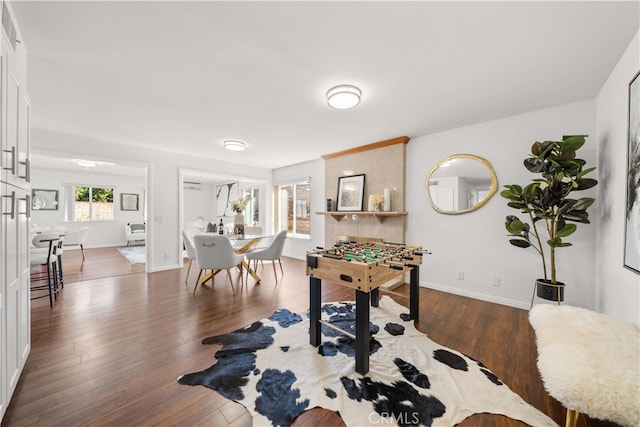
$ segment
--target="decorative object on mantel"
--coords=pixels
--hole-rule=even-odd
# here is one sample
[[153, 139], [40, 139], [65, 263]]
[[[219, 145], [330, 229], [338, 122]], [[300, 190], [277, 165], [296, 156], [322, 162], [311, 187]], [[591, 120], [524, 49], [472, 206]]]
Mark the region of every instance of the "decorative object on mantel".
[[[597, 168], [584, 168], [586, 161], [576, 157], [576, 151], [584, 145], [586, 135], [562, 136], [562, 141], [553, 141], [535, 142], [531, 148], [531, 155], [523, 161], [526, 169], [541, 176], [525, 187], [517, 185], [505, 185], [506, 189], [501, 192], [501, 196], [509, 200], [508, 206], [529, 215], [530, 224], [512, 215], [506, 217], [505, 226], [511, 238], [509, 242], [514, 246], [522, 248], [532, 247], [539, 253], [542, 263], [544, 278], [536, 280], [537, 295], [541, 298], [560, 302], [564, 300], [564, 283], [557, 281], [556, 272], [556, 249], [573, 245], [563, 239], [574, 233], [578, 227], [575, 223], [590, 223], [587, 210], [594, 202], [595, 198], [587, 197], [576, 199], [569, 198], [572, 192], [589, 189], [597, 185], [597, 180], [583, 177]], [[544, 224], [548, 236], [550, 277], [547, 266], [547, 257], [538, 226], [539, 221]], [[534, 291], [531, 302], [533, 306]]]
[[364, 186], [365, 182], [365, 177], [364, 173], [359, 175], [355, 175], [340, 177], [338, 179], [337, 211], [362, 211], [363, 209]]
[[371, 194], [369, 197], [369, 202], [368, 211], [373, 212], [378, 212], [382, 211], [382, 206], [384, 202], [384, 196], [380, 194]]
[[[202, 385], [242, 405], [250, 412], [254, 425], [288, 426], [301, 413], [316, 406], [339, 413], [346, 426], [383, 425], [455, 425], [475, 413], [498, 413], [533, 426], [557, 426], [550, 418], [526, 402], [480, 362], [436, 343], [416, 328], [413, 321], [408, 318], [408, 309], [386, 296], [381, 298], [378, 307], [372, 307], [369, 321], [372, 325], [372, 346], [370, 370], [366, 377], [356, 373], [353, 340], [334, 329], [323, 325], [321, 329], [321, 345], [317, 348], [309, 344], [310, 319], [306, 313], [298, 314], [284, 308], [277, 310], [270, 317], [229, 333], [204, 339], [201, 344], [217, 346], [216, 362], [204, 370], [183, 375], [177, 381], [185, 385]], [[325, 303], [321, 315], [328, 325], [354, 330], [355, 322], [355, 304], [351, 302]]]
[[385, 188], [384, 190], [383, 197], [384, 211], [387, 212], [391, 211], [391, 193], [389, 188]]

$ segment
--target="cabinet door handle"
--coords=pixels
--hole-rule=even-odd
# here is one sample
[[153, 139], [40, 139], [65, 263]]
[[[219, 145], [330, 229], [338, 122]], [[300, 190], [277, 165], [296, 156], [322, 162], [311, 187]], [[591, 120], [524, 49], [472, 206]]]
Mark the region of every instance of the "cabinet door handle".
[[31, 214], [31, 196], [27, 194], [24, 198], [20, 198], [19, 200], [24, 200], [25, 202], [25, 211], [23, 212], [19, 212], [17, 213], [22, 214], [26, 215], [27, 218], [30, 218]]
[[11, 206], [10, 211], [11, 212], [4, 212], [1, 214], [10, 216], [11, 220], [15, 218], [15, 207], [16, 195], [15, 191], [12, 191], [10, 196], [6, 195], [2, 196], [3, 198], [7, 198], [11, 199], [10, 206]]
[[5, 167], [2, 169], [6, 170], [10, 170], [11, 174], [15, 174], [16, 170], [16, 146], [12, 146], [11, 150], [3, 150], [4, 153], [11, 153], [11, 158], [10, 167]]
[[26, 161], [20, 162], [19, 161], [20, 164], [25, 166], [25, 174], [23, 175], [19, 175], [19, 177], [23, 179], [27, 182], [30, 182], [30, 160], [28, 159], [24, 160]]

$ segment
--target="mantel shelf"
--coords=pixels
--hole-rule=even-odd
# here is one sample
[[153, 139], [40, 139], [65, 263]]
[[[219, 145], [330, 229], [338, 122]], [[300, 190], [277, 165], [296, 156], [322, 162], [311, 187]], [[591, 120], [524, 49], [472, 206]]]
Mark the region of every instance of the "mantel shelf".
[[332, 217], [337, 221], [341, 221], [344, 217], [348, 215], [361, 216], [372, 216], [378, 219], [381, 224], [387, 217], [394, 217], [405, 216], [409, 213], [405, 212], [391, 211], [384, 212], [386, 211], [332, 211], [330, 212], [316, 212], [316, 214], [323, 215], [328, 215]]

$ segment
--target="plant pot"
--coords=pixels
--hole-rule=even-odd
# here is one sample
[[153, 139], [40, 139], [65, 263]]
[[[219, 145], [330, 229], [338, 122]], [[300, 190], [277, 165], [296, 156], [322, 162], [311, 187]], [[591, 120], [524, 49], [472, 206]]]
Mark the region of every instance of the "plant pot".
[[561, 282], [555, 282], [555, 283], [550, 280], [544, 279], [536, 279], [536, 295], [540, 298], [552, 301], [557, 301], [559, 305], [564, 300], [564, 292], [565, 284]]

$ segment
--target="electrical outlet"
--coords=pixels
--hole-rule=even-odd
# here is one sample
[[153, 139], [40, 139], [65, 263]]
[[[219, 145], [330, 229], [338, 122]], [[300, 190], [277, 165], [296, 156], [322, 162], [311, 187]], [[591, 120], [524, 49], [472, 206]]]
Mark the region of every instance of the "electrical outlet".
[[464, 279], [464, 272], [458, 272], [457, 280], [463, 281]]
[[494, 277], [492, 282], [492, 286], [497, 287], [501, 286], [500, 285], [500, 278], [498, 277]]
[[164, 252], [164, 259], [166, 260], [170, 259], [171, 255], [171, 253], [167, 251], [168, 252]]

